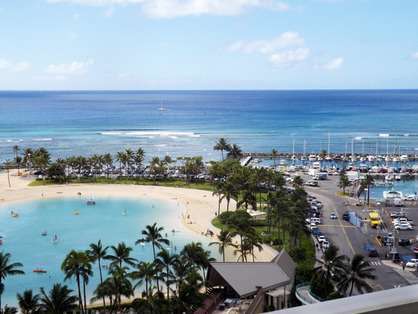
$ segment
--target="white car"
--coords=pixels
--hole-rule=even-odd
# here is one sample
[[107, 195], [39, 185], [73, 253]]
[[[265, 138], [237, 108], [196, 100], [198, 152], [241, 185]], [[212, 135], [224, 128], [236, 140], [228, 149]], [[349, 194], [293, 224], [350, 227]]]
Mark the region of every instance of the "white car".
[[329, 241], [327, 240], [326, 240], [322, 242], [321, 245], [324, 250], [328, 249], [330, 245]]
[[407, 223], [400, 223], [396, 225], [395, 224], [395, 229], [398, 230], [413, 230], [413, 226], [412, 228], [411, 224]]
[[334, 220], [338, 218], [337, 217], [336, 213], [331, 213], [330, 215], [330, 219]]
[[393, 223], [396, 227], [396, 225], [409, 223], [407, 219], [405, 218], [398, 218], [393, 220]]
[[326, 237], [322, 235], [320, 235], [317, 239], [319, 243], [321, 243], [327, 241]]
[[410, 259], [405, 265], [406, 267], [411, 268], [416, 268], [418, 264], [418, 259]]

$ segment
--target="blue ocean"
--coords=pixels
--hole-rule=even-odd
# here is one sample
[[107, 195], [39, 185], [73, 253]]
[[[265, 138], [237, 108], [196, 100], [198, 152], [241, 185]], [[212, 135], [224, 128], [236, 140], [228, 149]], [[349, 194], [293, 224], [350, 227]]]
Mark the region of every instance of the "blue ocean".
[[76, 154], [113, 153], [121, 149], [143, 147], [149, 157], [156, 155], [186, 156], [201, 155], [208, 159], [218, 159], [220, 154], [211, 150], [217, 138], [224, 137], [241, 146], [244, 151], [267, 152], [274, 148], [280, 151], [313, 152], [328, 148], [328, 140], [331, 152], [344, 152], [354, 142], [355, 152], [390, 152], [413, 153], [418, 147], [418, 90], [386, 90], [348, 91], [141, 91], [33, 92], [0, 92], [0, 160], [12, 158], [12, 146], [17, 145], [24, 147], [47, 147], [56, 158]]

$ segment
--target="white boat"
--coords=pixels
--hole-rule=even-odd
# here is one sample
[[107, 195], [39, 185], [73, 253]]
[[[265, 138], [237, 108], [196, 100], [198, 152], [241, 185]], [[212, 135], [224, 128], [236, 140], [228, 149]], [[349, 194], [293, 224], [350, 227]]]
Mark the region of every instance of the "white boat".
[[310, 156], [309, 154], [308, 160], [311, 161], [316, 161], [317, 160], [317, 156], [313, 154], [311, 154]]
[[405, 162], [409, 160], [409, 159], [408, 155], [401, 155], [400, 157], [400, 161]]
[[390, 174], [389, 174], [385, 176], [385, 181], [393, 181], [394, 180], [394, 176]]
[[12, 209], [11, 214], [11, 216], [14, 218], [18, 218], [19, 216], [19, 215], [16, 211], [15, 213]]
[[399, 191], [389, 190], [391, 191], [384, 191], [383, 193], [383, 197], [385, 201], [392, 201], [396, 199], [403, 199], [403, 193]]

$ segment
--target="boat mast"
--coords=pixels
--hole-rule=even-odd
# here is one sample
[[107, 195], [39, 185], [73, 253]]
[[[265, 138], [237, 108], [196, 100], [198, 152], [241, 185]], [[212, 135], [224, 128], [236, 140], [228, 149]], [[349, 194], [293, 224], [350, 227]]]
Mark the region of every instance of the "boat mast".
[[330, 155], [330, 144], [331, 138], [330, 137], [330, 133], [328, 133], [328, 144], [327, 151], [329, 157]]
[[351, 155], [353, 163], [355, 159], [354, 156], [354, 138], [352, 138], [351, 151]]

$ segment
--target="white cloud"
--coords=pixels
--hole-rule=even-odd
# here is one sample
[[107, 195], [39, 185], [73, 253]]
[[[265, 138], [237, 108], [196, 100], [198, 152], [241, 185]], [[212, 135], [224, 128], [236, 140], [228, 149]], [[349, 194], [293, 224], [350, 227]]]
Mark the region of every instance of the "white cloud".
[[281, 52], [274, 53], [270, 55], [270, 60], [273, 64], [278, 65], [291, 65], [304, 61], [308, 58], [310, 53], [310, 49], [303, 47], [292, 50], [289, 50]]
[[416, 52], [411, 55], [412, 59], [418, 60], [418, 51]]
[[286, 11], [290, 8], [286, 3], [279, 0], [46, 0], [50, 3], [66, 3], [82, 5], [99, 6], [130, 5], [134, 4], [139, 5], [146, 16], [157, 18], [172, 18], [188, 16], [211, 15], [220, 15], [229, 16], [238, 15], [252, 8], [261, 8], [282, 11]]
[[0, 59], [0, 70], [5, 70], [11, 72], [23, 72], [29, 69], [30, 69], [31, 65], [29, 62], [25, 61], [19, 61], [15, 62], [8, 60], [4, 59]]
[[86, 73], [87, 73], [88, 69], [94, 62], [94, 60], [88, 60], [84, 62], [82, 61], [74, 61], [70, 63], [54, 64], [49, 64], [45, 72], [48, 74], [58, 77], [63, 77], [77, 75], [82, 75]]
[[227, 47], [227, 50], [231, 52], [237, 52], [250, 54], [255, 53], [267, 56], [270, 62], [275, 65], [293, 65], [301, 62], [307, 59], [310, 54], [310, 49], [305, 46], [304, 38], [297, 32], [285, 32], [274, 38], [269, 40], [239, 41], [233, 43]]
[[333, 71], [334, 70], [338, 70], [342, 66], [344, 62], [344, 58], [340, 57], [337, 57], [332, 59], [323, 65], [322, 68], [326, 69], [327, 70]]
[[275, 38], [268, 40], [244, 41], [239, 41], [231, 44], [227, 49], [232, 52], [237, 52], [252, 53], [256, 52], [264, 54], [269, 54], [274, 52], [278, 50], [290, 47], [301, 46], [304, 44], [304, 40], [299, 33], [295, 32], [284, 32]]

